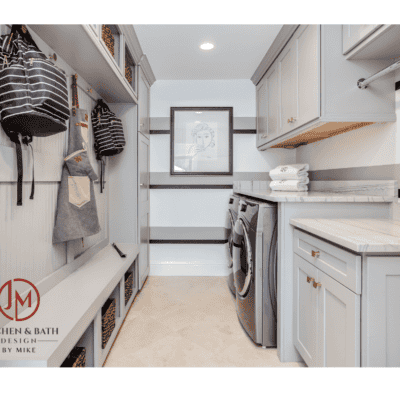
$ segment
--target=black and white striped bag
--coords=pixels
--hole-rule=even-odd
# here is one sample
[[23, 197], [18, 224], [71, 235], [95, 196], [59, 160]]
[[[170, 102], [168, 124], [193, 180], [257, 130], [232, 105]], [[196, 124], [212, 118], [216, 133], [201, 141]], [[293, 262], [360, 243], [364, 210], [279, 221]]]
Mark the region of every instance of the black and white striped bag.
[[122, 124], [121, 120], [117, 118], [115, 114], [109, 110], [108, 106], [104, 102], [99, 101], [98, 105], [93, 109], [91, 117], [95, 142], [95, 149], [98, 160], [103, 156], [112, 156], [121, 153], [125, 145], [125, 141]]
[[97, 157], [101, 162], [100, 186], [102, 193], [104, 186], [104, 175], [103, 171], [104, 165], [103, 156], [112, 156], [121, 153], [126, 143], [124, 137], [122, 121], [112, 112], [104, 101], [99, 99], [96, 106], [92, 111], [91, 116], [94, 138], [94, 147]]
[[[22, 205], [22, 155], [19, 134], [22, 134], [22, 142], [27, 145], [32, 141], [32, 136], [48, 136], [67, 130], [67, 122], [69, 118], [69, 106], [67, 85], [65, 73], [51, 62], [38, 47], [24, 25], [13, 25], [10, 34], [0, 36], [0, 115], [2, 127], [11, 140], [16, 144], [18, 172], [18, 195], [17, 205]], [[34, 179], [32, 185], [31, 199], [33, 199], [34, 189]]]

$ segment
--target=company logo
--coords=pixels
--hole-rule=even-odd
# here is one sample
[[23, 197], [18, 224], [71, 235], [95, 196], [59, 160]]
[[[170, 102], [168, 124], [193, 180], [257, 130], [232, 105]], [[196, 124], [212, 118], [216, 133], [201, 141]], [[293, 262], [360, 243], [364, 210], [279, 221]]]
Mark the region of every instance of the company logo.
[[[7, 294], [7, 307], [4, 308], [0, 306], [0, 312], [7, 318], [11, 320], [20, 321], [24, 321], [32, 317], [37, 311], [39, 307], [40, 303], [40, 296], [37, 288], [30, 281], [23, 279], [14, 279], [6, 282], [0, 289], [0, 296], [3, 292]], [[32, 304], [37, 300], [36, 306], [29, 316], [22, 318], [18, 318], [18, 306], [23, 307], [27, 301], [28, 308], [32, 308]], [[22, 298], [18, 290], [13, 291], [13, 283], [15, 284], [18, 282], [22, 282], [18, 284], [19, 289], [24, 293], [28, 292], [24, 300]], [[13, 294], [15, 294], [14, 299], [14, 316], [12, 316], [13, 312], [12, 308], [13, 304]]]

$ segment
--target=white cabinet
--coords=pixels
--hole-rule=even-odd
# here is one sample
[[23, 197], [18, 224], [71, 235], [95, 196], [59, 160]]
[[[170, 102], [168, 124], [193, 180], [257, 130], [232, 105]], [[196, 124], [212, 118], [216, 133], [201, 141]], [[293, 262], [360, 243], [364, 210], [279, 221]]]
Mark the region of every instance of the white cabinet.
[[320, 113], [320, 94], [319, 78], [320, 70], [319, 65], [320, 55], [319, 46], [320, 42], [319, 35], [320, 25], [304, 25], [299, 28], [280, 54], [278, 58], [271, 66], [264, 77], [257, 86], [257, 121], [259, 128], [257, 128], [257, 148], [319, 117]]
[[266, 82], [266, 78], [264, 77], [259, 84], [256, 89], [257, 116], [256, 122], [257, 126], [256, 125], [257, 133], [257, 147], [263, 144], [267, 141], [266, 126], [266, 115], [267, 105]]
[[297, 102], [298, 98], [297, 87], [297, 56], [296, 52], [295, 41], [292, 39], [283, 51], [278, 61], [280, 76], [279, 82], [280, 90], [280, 129], [282, 135], [292, 130], [297, 118]]
[[312, 283], [318, 279], [318, 270], [295, 253], [294, 258], [294, 325], [293, 329], [294, 335], [294, 344], [305, 362], [310, 367], [317, 366], [317, 310], [318, 298], [317, 300], [318, 291], [313, 288]]
[[279, 74], [278, 65], [276, 62], [270, 69], [257, 87], [256, 95], [257, 97], [257, 147], [278, 136], [280, 131], [279, 116], [280, 109], [279, 96]]
[[139, 108], [138, 112], [139, 118], [139, 132], [140, 132], [149, 138], [150, 132], [150, 120], [149, 116], [150, 108], [150, 88], [148, 83], [145, 77], [141, 67], [140, 66], [139, 79]]
[[319, 117], [320, 113], [320, 103], [319, 99], [320, 95], [320, 70], [319, 66], [320, 62], [320, 44], [319, 37], [320, 25], [307, 25], [301, 26], [295, 34], [296, 39], [297, 77], [298, 82], [297, 95], [297, 119], [293, 124], [293, 128], [303, 125]]
[[376, 24], [366, 24], [364, 25], [342, 25], [343, 39], [343, 54], [347, 54], [347, 53], [358, 45], [367, 38], [374, 32], [382, 25]]
[[376, 257], [366, 257], [363, 261], [363, 291], [368, 294], [362, 298], [362, 316], [361, 320], [362, 328], [362, 367], [400, 367], [400, 258], [392, 256], [384, 257], [378, 256]]
[[321, 271], [318, 270], [318, 277], [317, 284], [321, 284], [314, 289], [318, 292], [318, 359], [317, 366], [322, 367], [360, 367], [360, 295], [356, 294]]
[[[298, 255], [294, 253], [294, 312], [293, 325], [294, 345], [307, 365], [311, 367], [355, 367], [360, 366], [360, 295], [356, 294], [346, 287]], [[335, 255], [336, 248], [330, 245], [331, 258]], [[298, 246], [294, 245], [295, 253], [298, 252]]]
[[[368, 48], [377, 51], [385, 46], [381, 39], [393, 37], [394, 43], [399, 43], [398, 39], [394, 40], [395, 36], [400, 30], [385, 28], [386, 25], [380, 26], [363, 41], [361, 46], [357, 46], [344, 57], [343, 46], [342, 25], [333, 25], [299, 25], [289, 39], [285, 37], [286, 42], [276, 39], [272, 46], [278, 54], [270, 64], [262, 65], [265, 70], [264, 77], [257, 85], [267, 85], [266, 75], [278, 66], [278, 89], [279, 95], [270, 100], [268, 93], [268, 84], [264, 89], [266, 97], [258, 96], [259, 101], [267, 101], [267, 106], [259, 104], [260, 115], [267, 118], [270, 101], [279, 101], [279, 126], [276, 134], [262, 133], [263, 140], [257, 140], [257, 147], [261, 151], [271, 148], [287, 148], [292, 149], [379, 122], [395, 121], [394, 76], [383, 77], [368, 90], [357, 90], [357, 81], [361, 78], [367, 78], [388, 66], [388, 61], [378, 57], [354, 63], [346, 59], [375, 36], [381, 34]], [[367, 35], [368, 29], [360, 29], [359, 35], [363, 37]]]

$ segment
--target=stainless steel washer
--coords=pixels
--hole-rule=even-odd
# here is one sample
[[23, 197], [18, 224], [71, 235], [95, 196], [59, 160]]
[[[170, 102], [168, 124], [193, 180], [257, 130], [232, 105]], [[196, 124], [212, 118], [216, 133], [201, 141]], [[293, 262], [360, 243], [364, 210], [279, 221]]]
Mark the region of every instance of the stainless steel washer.
[[239, 211], [234, 231], [233, 242], [233, 265], [234, 281], [236, 289], [236, 307], [239, 320], [245, 330], [254, 342], [266, 347], [276, 347], [277, 327], [277, 246], [277, 204], [249, 199], [241, 199], [239, 203]]

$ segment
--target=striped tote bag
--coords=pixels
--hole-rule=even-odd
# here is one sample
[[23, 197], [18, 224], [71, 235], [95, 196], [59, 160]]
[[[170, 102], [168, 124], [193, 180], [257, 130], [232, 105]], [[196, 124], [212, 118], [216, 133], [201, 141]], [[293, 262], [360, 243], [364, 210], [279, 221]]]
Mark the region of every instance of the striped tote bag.
[[93, 110], [91, 115], [95, 145], [95, 149], [98, 159], [100, 159], [104, 156], [110, 156], [118, 154], [122, 152], [126, 142], [124, 137], [123, 128], [121, 120], [117, 118], [115, 114], [109, 110], [108, 106], [103, 101], [99, 101], [98, 105]]
[[94, 137], [94, 147], [97, 157], [101, 162], [100, 184], [101, 194], [104, 188], [104, 163], [103, 156], [112, 156], [121, 153], [126, 143], [124, 136], [122, 123], [110, 109], [104, 101], [100, 99], [97, 103], [91, 114], [92, 125]]
[[[48, 136], [67, 130], [67, 122], [69, 118], [69, 106], [67, 85], [65, 73], [51, 62], [37, 46], [25, 26], [21, 25], [13, 25], [10, 34], [0, 36], [0, 116], [1, 124], [5, 132], [16, 145], [18, 174], [17, 197], [17, 205], [22, 205], [22, 184], [23, 176], [21, 143], [18, 135], [22, 135], [22, 143], [29, 146], [33, 136]], [[30, 198], [33, 199], [34, 191], [34, 178]]]
[[25, 136], [48, 136], [67, 130], [67, 122], [70, 116], [66, 76], [64, 72], [50, 61], [39, 49], [25, 27], [13, 25], [11, 33], [0, 37], [0, 109], [1, 123], [7, 134], [19, 133]]

